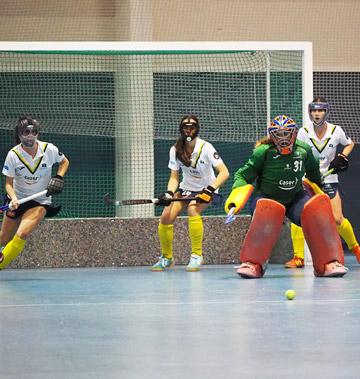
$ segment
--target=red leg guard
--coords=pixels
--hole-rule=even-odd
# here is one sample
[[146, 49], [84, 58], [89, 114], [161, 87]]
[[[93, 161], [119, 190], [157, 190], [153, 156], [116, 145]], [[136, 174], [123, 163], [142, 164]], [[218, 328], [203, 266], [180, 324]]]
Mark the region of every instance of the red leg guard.
[[333, 215], [329, 197], [324, 194], [320, 195], [316, 195], [305, 204], [301, 217], [302, 229], [311, 254], [312, 256], [315, 275], [322, 276], [325, 271], [325, 265], [332, 261], [337, 261], [343, 265], [344, 263], [344, 254], [340, 238], [336, 228], [336, 224]]
[[247, 233], [242, 247], [240, 251], [240, 262], [249, 262], [262, 265], [262, 267], [268, 260], [281, 231], [286, 210], [282, 204], [270, 199], [258, 199], [250, 227]]

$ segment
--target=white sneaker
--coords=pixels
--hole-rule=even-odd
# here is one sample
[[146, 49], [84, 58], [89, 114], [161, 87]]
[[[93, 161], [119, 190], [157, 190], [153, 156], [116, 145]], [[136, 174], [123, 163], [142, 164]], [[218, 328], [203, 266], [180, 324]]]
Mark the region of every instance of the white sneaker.
[[203, 257], [202, 255], [192, 254], [190, 258], [189, 264], [186, 267], [186, 271], [191, 272], [195, 272], [200, 270], [200, 267], [203, 263]]
[[315, 276], [326, 277], [341, 277], [343, 276], [347, 273], [348, 269], [337, 261], [333, 261], [325, 265], [325, 270], [323, 274], [321, 274], [321, 275], [315, 272]]
[[151, 271], [163, 271], [166, 269], [173, 267], [175, 263], [174, 258], [169, 259], [163, 256], [160, 256], [158, 261], [152, 266], [151, 267]]

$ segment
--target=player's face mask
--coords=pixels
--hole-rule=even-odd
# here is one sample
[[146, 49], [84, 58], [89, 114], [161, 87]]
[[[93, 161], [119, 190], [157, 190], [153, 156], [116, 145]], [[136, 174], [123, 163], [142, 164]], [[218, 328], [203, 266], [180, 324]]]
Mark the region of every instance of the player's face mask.
[[271, 139], [275, 145], [277, 149], [281, 155], [287, 155], [292, 153], [294, 144], [295, 143], [298, 131], [298, 126], [293, 120], [283, 114], [274, 118], [271, 123], [268, 129], [268, 134]]
[[39, 133], [39, 129], [36, 126], [32, 125], [28, 125], [21, 128], [18, 135], [20, 140], [23, 145], [23, 146], [28, 147], [30, 148], [34, 146], [37, 139]]
[[199, 125], [197, 121], [190, 118], [183, 120], [181, 124], [180, 125], [180, 131], [182, 139], [187, 142], [191, 142], [193, 140], [198, 136], [199, 132]]
[[328, 103], [320, 102], [313, 102], [309, 104], [308, 110], [310, 119], [312, 122], [315, 128], [318, 128], [324, 125], [324, 124], [327, 120], [330, 112], [329, 105]]
[[281, 155], [286, 155], [291, 154], [295, 140], [296, 140], [297, 130], [294, 129], [296, 128], [291, 129], [285, 128], [278, 128], [278, 129], [271, 131], [269, 131], [270, 136], [277, 148], [277, 149]]

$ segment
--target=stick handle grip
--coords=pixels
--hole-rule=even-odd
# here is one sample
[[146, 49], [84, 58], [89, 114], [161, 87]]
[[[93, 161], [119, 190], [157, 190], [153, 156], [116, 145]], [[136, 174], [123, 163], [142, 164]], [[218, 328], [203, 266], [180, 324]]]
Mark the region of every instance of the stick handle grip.
[[323, 179], [328, 176], [332, 174], [334, 170], [335, 169], [331, 169], [329, 170], [322, 175], [322, 179]]
[[[33, 194], [18, 201], [19, 205], [23, 204], [29, 201], [42, 196], [46, 195], [47, 191], [48, 190], [44, 190], [37, 193]], [[1, 206], [0, 209], [0, 211], [5, 211], [11, 208], [11, 201], [9, 204]]]

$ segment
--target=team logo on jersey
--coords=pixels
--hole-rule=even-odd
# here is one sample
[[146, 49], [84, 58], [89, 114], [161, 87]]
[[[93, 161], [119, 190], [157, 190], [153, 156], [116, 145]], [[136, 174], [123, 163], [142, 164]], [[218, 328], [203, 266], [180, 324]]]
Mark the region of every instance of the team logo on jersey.
[[277, 159], [282, 155], [278, 154], [276, 155], [275, 156], [274, 154], [273, 159]]
[[216, 152], [215, 151], [213, 155], [215, 159], [219, 159], [220, 157], [218, 153]]
[[201, 176], [199, 171], [194, 169], [190, 169], [189, 172], [192, 177], [197, 179], [201, 179]]
[[20, 176], [21, 174], [21, 170], [22, 170], [26, 167], [24, 166], [18, 166], [20, 167], [16, 167], [15, 170], [15, 174], [16, 176]]
[[295, 180], [282, 180], [282, 178], [279, 182], [279, 188], [286, 191], [291, 190], [295, 188], [298, 182], [298, 180], [296, 177]]
[[47, 166], [47, 164], [46, 163], [42, 163], [41, 167], [44, 168], [48, 167]]
[[29, 185], [33, 185], [37, 183], [39, 179], [39, 177], [37, 176], [24, 176], [25, 183]]
[[3, 170], [7, 170], [8, 172], [9, 168], [7, 165], [4, 165], [3, 168]]

